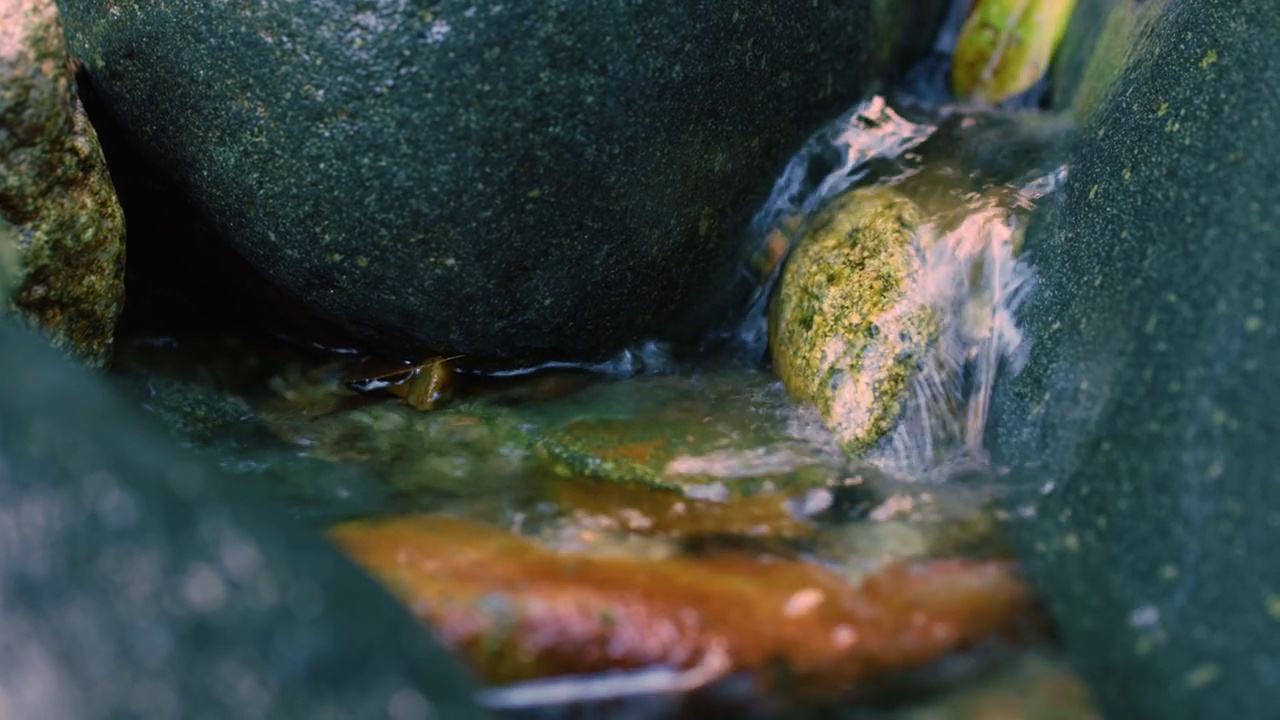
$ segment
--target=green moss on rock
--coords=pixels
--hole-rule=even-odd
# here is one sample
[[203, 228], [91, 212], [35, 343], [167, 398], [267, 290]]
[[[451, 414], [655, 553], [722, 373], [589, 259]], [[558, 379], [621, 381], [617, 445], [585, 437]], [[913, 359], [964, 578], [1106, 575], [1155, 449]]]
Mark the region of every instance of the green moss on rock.
[[802, 238], [783, 272], [770, 311], [771, 356], [775, 370], [792, 398], [815, 405], [845, 450], [856, 455], [869, 450], [890, 431], [902, 413], [908, 389], [908, 380], [931, 333], [932, 315], [926, 307], [905, 302], [920, 271], [920, 260], [912, 245], [914, 229], [920, 222], [919, 210], [912, 202], [892, 191], [878, 188], [847, 193], [817, 216]]
[[91, 365], [103, 365], [109, 360], [115, 323], [123, 304], [124, 222], [96, 136], [79, 102], [57, 12], [52, 0], [0, 0], [0, 143], [0, 216], [16, 227], [17, 232], [0, 231], [1, 254], [17, 255], [0, 261], [9, 266], [10, 283], [0, 278], [0, 287], [26, 318], [43, 329], [55, 346], [78, 355]]
[[843, 457], [817, 425], [797, 413], [767, 374], [722, 370], [695, 377], [652, 376], [601, 385], [542, 407], [536, 420], [537, 448], [569, 473], [607, 481], [635, 483], [676, 491], [690, 496], [717, 499], [832, 487], [843, 480]]

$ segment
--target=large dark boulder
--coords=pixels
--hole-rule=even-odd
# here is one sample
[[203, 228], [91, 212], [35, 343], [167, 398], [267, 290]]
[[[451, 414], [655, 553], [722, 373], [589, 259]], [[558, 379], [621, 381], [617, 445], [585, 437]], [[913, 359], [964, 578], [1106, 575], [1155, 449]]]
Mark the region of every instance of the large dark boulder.
[[85, 64], [91, 84], [131, 139], [200, 204], [241, 254], [316, 310], [386, 352], [462, 354], [472, 362], [596, 357], [642, 337], [696, 327], [734, 294], [740, 232], [789, 154], [819, 123], [844, 109], [886, 70], [901, 63], [903, 46], [926, 47], [943, 3], [936, 0], [797, 3], [778, 0], [645, 0], [373, 2], [298, 0], [163, 3], [60, 0], [70, 48]]
[[[1104, 39], [1095, 46], [1120, 64], [1110, 72], [1075, 67], [1087, 122], [1070, 162], [1070, 176], [1062, 193], [1041, 212], [1027, 239], [1041, 282], [1024, 318], [1035, 343], [1027, 369], [999, 387], [991, 440], [997, 461], [1010, 467], [1013, 536], [1031, 575], [1061, 623], [1067, 649], [1095, 692], [1105, 716], [1129, 720], [1195, 718], [1275, 718], [1280, 707], [1280, 444], [1280, 68], [1280, 13], [1274, 0], [1169, 0], [1163, 3], [1083, 3], [1082, 7], [1115, 5], [1117, 16], [1102, 12], [1076, 36]], [[1127, 33], [1132, 42], [1120, 53], [1111, 41]]]
[[404, 610], [320, 537], [283, 519], [281, 510], [251, 491], [195, 463], [108, 393], [102, 380], [65, 363], [35, 339], [0, 318], [0, 709], [6, 718], [375, 718], [476, 718], [468, 679]]

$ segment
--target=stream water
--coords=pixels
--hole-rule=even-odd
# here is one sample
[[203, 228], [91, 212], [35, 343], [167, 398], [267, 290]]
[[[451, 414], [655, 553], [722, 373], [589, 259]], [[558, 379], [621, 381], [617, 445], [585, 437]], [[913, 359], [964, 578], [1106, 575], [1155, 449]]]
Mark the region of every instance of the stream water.
[[[553, 552], [654, 562], [700, 556], [713, 546], [824, 568], [853, 587], [896, 562], [944, 558], [1005, 559], [995, 504], [1001, 485], [981, 446], [991, 388], [998, 372], [1016, 372], [1029, 349], [1016, 323], [1018, 306], [1034, 288], [1034, 277], [1019, 245], [1034, 202], [1066, 178], [1059, 151], [1070, 127], [1030, 110], [986, 110], [946, 104], [927, 92], [928, 66], [898, 92], [869, 98], [813, 136], [790, 161], [749, 230], [760, 283], [750, 305], [704, 358], [678, 360], [664, 345], [644, 344], [599, 367], [549, 366], [503, 376], [457, 375], [453, 400], [431, 413], [418, 410], [385, 393], [357, 393], [347, 381], [352, 360], [231, 334], [197, 337], [143, 331], [122, 340], [115, 373], [122, 386], [199, 450], [235, 476], [273, 488], [297, 517], [324, 530], [344, 521], [418, 514], [445, 516], [527, 537]], [[885, 320], [924, 307], [940, 320], [936, 336], [910, 379], [906, 408], [890, 435], [863, 457], [847, 457], [814, 408], [792, 401], [767, 367], [768, 305], [786, 249], [799, 241], [807, 219], [845, 192], [874, 185], [891, 186], [921, 207], [923, 220], [912, 241], [920, 278]], [[805, 697], [768, 705], [721, 666], [656, 667], [495, 684], [481, 698], [495, 708], [523, 712], [589, 707], [599, 717], [697, 716], [711, 706], [747, 715], [793, 715], [803, 707], [828, 716], [891, 718], [1094, 718], [1086, 693], [1060, 662], [1048, 632], [1033, 631], [1012, 640], [983, 641], [938, 663], [846, 688], [837, 701]]]

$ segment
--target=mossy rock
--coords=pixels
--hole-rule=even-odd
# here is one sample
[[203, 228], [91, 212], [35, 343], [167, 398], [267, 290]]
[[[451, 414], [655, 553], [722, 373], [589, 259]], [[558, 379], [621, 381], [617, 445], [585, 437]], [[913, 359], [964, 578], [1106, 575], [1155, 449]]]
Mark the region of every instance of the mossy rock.
[[104, 365], [110, 360], [115, 323], [124, 303], [124, 221], [96, 135], [80, 105], [57, 11], [52, 0], [0, 0], [0, 223], [0, 272], [0, 290], [25, 318], [42, 329], [57, 347], [75, 354], [91, 365]]
[[[0, 297], [7, 297], [17, 282], [18, 262], [18, 248], [21, 237], [18, 228], [0, 216]], [[0, 314], [7, 309], [5, 303], [0, 303]]]
[[806, 425], [803, 415], [789, 406], [780, 388], [763, 374], [730, 371], [699, 377], [642, 377], [596, 387], [544, 411], [537, 448], [559, 464], [562, 471], [604, 480], [632, 482], [676, 490], [695, 498], [718, 499], [749, 496], [766, 492], [802, 492], [808, 489], [837, 486], [845, 479], [840, 454], [814, 419]]
[[875, 188], [843, 194], [813, 220], [787, 262], [770, 309], [770, 351], [775, 371], [793, 399], [814, 404], [844, 449], [855, 456], [867, 452], [891, 431], [904, 409], [911, 375], [936, 325], [928, 307], [911, 302], [909, 296], [921, 273], [922, 261], [913, 244], [914, 230], [921, 221], [917, 206], [892, 190]]

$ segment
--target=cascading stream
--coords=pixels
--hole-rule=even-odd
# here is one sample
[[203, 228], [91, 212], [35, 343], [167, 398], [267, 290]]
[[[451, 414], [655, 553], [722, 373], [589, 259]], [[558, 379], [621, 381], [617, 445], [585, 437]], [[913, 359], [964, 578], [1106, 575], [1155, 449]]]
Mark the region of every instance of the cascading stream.
[[[1034, 203], [1066, 179], [1066, 167], [1053, 161], [1054, 148], [1069, 129], [1068, 123], [1030, 113], [1012, 114], [945, 106], [927, 110], [913, 97], [898, 98], [901, 114], [882, 96], [867, 99], [817, 133], [794, 155], [750, 227], [762, 254], [782, 255], [800, 239], [803, 218], [811, 217], [841, 194], [866, 186], [892, 186], [920, 206], [925, 220], [914, 231], [912, 246], [920, 272], [901, 300], [875, 324], [891, 328], [896, 320], [926, 307], [937, 320], [937, 331], [911, 377], [905, 407], [895, 429], [864, 457], [886, 471], [908, 479], [940, 480], [959, 471], [985, 468], [986, 459], [982, 444], [992, 388], [999, 368], [1020, 369], [1029, 347], [1016, 321], [1016, 311], [1035, 284], [1028, 258], [1019, 252], [1024, 227]], [[763, 357], [768, 343], [767, 306], [782, 265], [777, 262], [753, 299], [752, 306], [739, 329], [737, 342], [744, 355]]]

